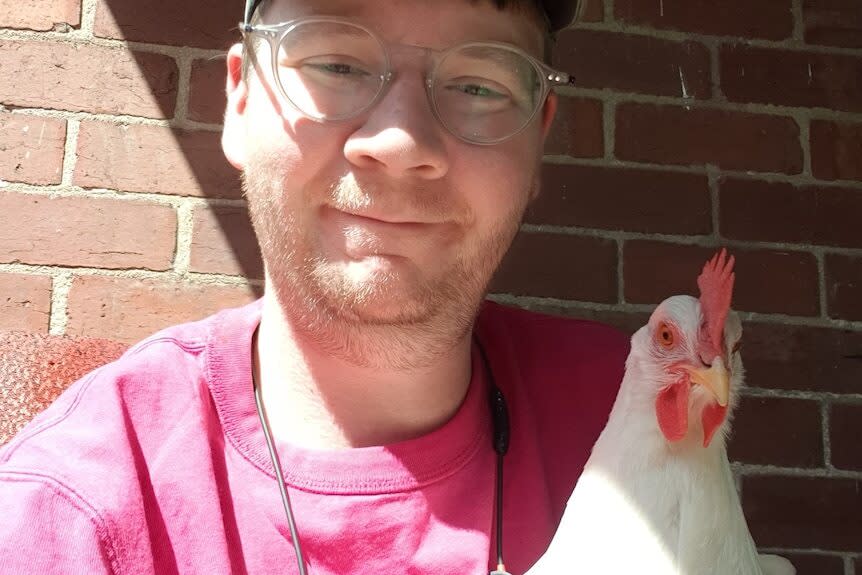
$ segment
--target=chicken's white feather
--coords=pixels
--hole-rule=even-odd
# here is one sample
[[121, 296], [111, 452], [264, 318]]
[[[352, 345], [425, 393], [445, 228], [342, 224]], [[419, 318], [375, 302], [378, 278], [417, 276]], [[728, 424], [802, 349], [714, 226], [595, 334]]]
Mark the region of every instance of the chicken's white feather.
[[[703, 431], [698, 422], [689, 426], [687, 434], [680, 441], [668, 442], [656, 420], [656, 395], [667, 379], [651, 341], [655, 317], [673, 318], [679, 330], [692, 336], [682, 344], [691, 346], [703, 318], [698, 300], [689, 296], [675, 296], [660, 304], [649, 324], [634, 334], [625, 374], [607, 424], [596, 444], [570, 499], [551, 546], [527, 575], [577, 574], [604, 575], [629, 575], [636, 572], [652, 575], [791, 575], [796, 572], [787, 560], [774, 561], [764, 558], [770, 567], [764, 570], [746, 524], [724, 446], [729, 420], [725, 420], [707, 447], [703, 447]], [[727, 413], [731, 414], [744, 379], [740, 355], [730, 350], [741, 335], [741, 322], [731, 311], [725, 330], [725, 343], [731, 366], [730, 399]], [[690, 399], [691, 411], [696, 412], [711, 398], [705, 391], [692, 387]], [[679, 353], [697, 356], [695, 349], [683, 349]]]

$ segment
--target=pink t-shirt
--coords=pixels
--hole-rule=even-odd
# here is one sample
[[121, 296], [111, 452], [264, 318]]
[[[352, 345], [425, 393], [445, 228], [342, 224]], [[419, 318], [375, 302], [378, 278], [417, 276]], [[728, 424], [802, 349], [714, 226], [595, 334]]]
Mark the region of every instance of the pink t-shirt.
[[[0, 451], [0, 573], [114, 574], [190, 574], [297, 573], [297, 567], [279, 492], [255, 408], [250, 376], [252, 335], [260, 319], [260, 301], [245, 307], [227, 310], [203, 321], [170, 328], [134, 346], [122, 358], [82, 378]], [[421, 438], [387, 446], [323, 452], [277, 443], [310, 574], [486, 574], [495, 563], [494, 526], [495, 456], [485, 377], [475, 348], [473, 375], [468, 395], [454, 417], [439, 429]], [[487, 303], [480, 314], [475, 333], [487, 352], [493, 375], [509, 406], [512, 436], [504, 474], [504, 553], [508, 570], [523, 574], [546, 549], [593, 443], [604, 426], [622, 376], [629, 339], [611, 328], [596, 323], [551, 317]]]

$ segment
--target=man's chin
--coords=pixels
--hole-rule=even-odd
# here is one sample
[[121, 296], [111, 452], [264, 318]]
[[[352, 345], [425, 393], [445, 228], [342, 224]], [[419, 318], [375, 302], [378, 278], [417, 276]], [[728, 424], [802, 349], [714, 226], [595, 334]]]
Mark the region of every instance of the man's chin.
[[378, 285], [370, 286], [364, 285], [356, 288], [322, 293], [319, 300], [327, 309], [330, 318], [357, 325], [379, 325], [404, 326], [428, 323], [439, 309], [442, 302], [436, 300], [431, 294], [418, 292], [420, 290], [406, 290], [390, 284], [384, 286]]
[[346, 274], [343, 266], [318, 260], [298, 270], [268, 268], [266, 288], [274, 291], [287, 318], [299, 332], [303, 333], [328, 352], [359, 365], [380, 366], [428, 365], [450, 350], [455, 341], [459, 341], [468, 333], [482, 298], [480, 286], [470, 283], [465, 272], [458, 269], [449, 270], [434, 281], [410, 273], [409, 267], [396, 273], [361, 276]]
[[358, 326], [381, 326], [404, 327], [427, 324], [433, 316], [430, 310], [413, 302], [393, 302], [391, 299], [387, 301], [364, 301], [360, 303], [354, 302], [348, 305], [340, 305], [339, 301], [329, 307], [330, 317], [335, 317], [343, 322]]

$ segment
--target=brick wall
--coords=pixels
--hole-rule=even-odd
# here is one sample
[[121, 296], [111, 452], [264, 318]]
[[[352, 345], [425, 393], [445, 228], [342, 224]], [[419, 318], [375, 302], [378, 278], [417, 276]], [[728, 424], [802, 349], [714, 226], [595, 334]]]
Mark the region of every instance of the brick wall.
[[[494, 284], [495, 299], [534, 309], [603, 320], [630, 330], [642, 324], [655, 303], [673, 293], [695, 293], [695, 273], [717, 245], [730, 246], [738, 261], [736, 305], [745, 320], [744, 350], [749, 386], [736, 419], [731, 453], [752, 531], [761, 547], [791, 553], [802, 575], [862, 574], [862, 307], [862, 3], [855, 0], [590, 0], [583, 22], [560, 36], [557, 65], [578, 74], [579, 88], [564, 91], [557, 125], [547, 149], [543, 191]], [[261, 267], [235, 173], [221, 156], [218, 139], [223, 105], [223, 50], [234, 40], [242, 3], [153, 0], [144, 7], [131, 0], [31, 0], [3, 5], [0, 14], [0, 329], [101, 336], [133, 341], [158, 328], [250, 300], [260, 293]]]

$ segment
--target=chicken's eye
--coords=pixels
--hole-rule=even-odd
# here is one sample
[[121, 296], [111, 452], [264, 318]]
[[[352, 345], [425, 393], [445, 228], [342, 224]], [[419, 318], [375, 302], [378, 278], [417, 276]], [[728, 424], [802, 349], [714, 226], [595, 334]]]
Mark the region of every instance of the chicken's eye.
[[735, 354], [740, 351], [741, 345], [741, 340], [737, 340], [735, 344], [733, 346], [731, 352], [731, 354]]
[[663, 347], [668, 348], [672, 347], [675, 342], [674, 334], [670, 327], [665, 323], [661, 323], [658, 328], [657, 333], [656, 331], [658, 341]]

